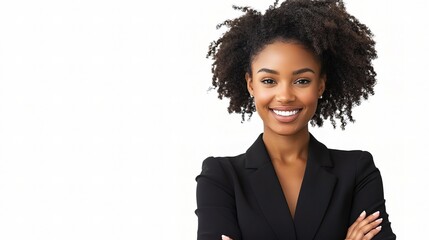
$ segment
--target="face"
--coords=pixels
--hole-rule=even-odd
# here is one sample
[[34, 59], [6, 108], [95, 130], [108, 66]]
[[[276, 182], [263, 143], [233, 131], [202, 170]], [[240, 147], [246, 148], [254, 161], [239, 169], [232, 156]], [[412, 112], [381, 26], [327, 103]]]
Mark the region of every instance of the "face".
[[297, 43], [280, 41], [276, 41], [268, 45], [254, 57], [251, 63], [251, 74], [246, 74], [247, 87], [250, 93], [254, 98], [256, 109], [263, 121], [264, 125], [264, 134], [294, 135], [304, 132], [308, 132], [308, 123], [315, 113], [317, 106], [318, 98], [322, 95], [325, 88], [325, 77], [321, 75], [321, 64], [314, 54], [309, 51], [302, 45]]

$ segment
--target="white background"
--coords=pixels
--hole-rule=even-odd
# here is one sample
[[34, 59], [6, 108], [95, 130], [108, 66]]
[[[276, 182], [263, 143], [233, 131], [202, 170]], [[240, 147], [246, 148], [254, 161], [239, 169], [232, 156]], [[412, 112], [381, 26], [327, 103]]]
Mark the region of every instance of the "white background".
[[[215, 30], [215, 25], [240, 13], [231, 9], [232, 4], [249, 5], [262, 11], [272, 4], [271, 0], [176, 1], [80, 0], [0, 1], [0, 239], [10, 240], [15, 239], [195, 239], [197, 226], [194, 177], [199, 173], [202, 160], [208, 156], [234, 155], [244, 152], [263, 129], [257, 114], [251, 121], [240, 124], [240, 115], [229, 115], [226, 110], [227, 101], [218, 101], [216, 91], [206, 92], [211, 83], [210, 60], [204, 59], [209, 44], [223, 32]], [[428, 188], [427, 119], [429, 33], [428, 0], [392, 1], [348, 0], [346, 9], [374, 31], [379, 57], [374, 63], [378, 76], [376, 95], [355, 110], [356, 124], [348, 126], [345, 131], [335, 130], [328, 124], [322, 129], [310, 129], [315, 136], [331, 148], [368, 150], [372, 153], [384, 179], [386, 203], [392, 226], [399, 239], [417, 239], [426, 236], [428, 205], [424, 195]]]

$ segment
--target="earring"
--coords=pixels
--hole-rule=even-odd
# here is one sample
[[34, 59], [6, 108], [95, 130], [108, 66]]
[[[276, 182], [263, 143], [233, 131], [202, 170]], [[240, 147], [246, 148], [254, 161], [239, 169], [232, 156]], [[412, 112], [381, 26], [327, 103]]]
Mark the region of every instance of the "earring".
[[323, 95], [322, 95], [318, 97], [320, 98], [318, 99], [323, 99]]
[[251, 109], [255, 109], [255, 103], [254, 96], [252, 95], [250, 95], [250, 103]]

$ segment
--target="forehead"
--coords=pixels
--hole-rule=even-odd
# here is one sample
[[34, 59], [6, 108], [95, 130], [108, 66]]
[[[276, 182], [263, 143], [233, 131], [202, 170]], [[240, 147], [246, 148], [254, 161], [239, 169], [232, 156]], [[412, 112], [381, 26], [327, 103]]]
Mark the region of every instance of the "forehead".
[[308, 67], [312, 68], [317, 71], [320, 71], [321, 64], [318, 58], [309, 50], [303, 45], [295, 42], [276, 41], [263, 47], [261, 51], [254, 56], [251, 63], [252, 69], [259, 68], [263, 67], [276, 69], [278, 68], [295, 70], [299, 68]]

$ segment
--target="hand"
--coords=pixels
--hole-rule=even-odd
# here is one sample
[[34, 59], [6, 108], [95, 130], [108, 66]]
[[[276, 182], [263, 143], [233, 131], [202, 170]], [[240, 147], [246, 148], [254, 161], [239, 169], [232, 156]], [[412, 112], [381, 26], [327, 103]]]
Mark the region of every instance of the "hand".
[[380, 215], [379, 211], [378, 211], [367, 217], [366, 218], [366, 213], [367, 212], [363, 211], [354, 223], [349, 227], [346, 239], [344, 240], [369, 240], [371, 239], [382, 230], [380, 225], [383, 219], [381, 218], [377, 219]]
[[227, 236], [223, 235], [222, 236], [222, 240], [233, 240], [233, 239]]

